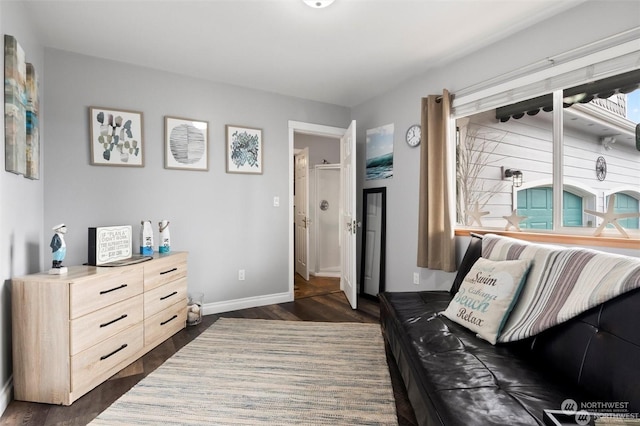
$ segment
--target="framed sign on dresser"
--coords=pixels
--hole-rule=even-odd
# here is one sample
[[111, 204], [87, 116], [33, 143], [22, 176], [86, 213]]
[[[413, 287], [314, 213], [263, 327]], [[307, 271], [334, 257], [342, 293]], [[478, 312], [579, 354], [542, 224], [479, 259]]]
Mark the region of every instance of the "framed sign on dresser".
[[50, 275], [45, 272], [12, 279], [12, 313], [14, 398], [19, 400], [55, 404], [69, 405], [119, 371], [185, 327], [187, 312], [187, 252], [173, 252], [166, 254], [155, 254], [151, 260], [142, 263], [118, 267], [70, 266], [67, 275]]

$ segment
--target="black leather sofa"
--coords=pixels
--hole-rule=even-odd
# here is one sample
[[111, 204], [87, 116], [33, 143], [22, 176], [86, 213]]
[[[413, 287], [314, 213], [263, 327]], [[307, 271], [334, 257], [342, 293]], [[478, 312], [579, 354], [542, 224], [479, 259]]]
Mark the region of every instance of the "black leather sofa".
[[464, 277], [481, 253], [481, 237], [473, 236], [450, 291], [386, 292], [380, 294], [380, 318], [384, 336], [400, 370], [419, 425], [544, 425], [544, 410], [557, 410], [572, 408], [566, 401], [571, 399], [577, 403], [576, 409], [592, 412], [615, 412], [632, 418], [640, 412], [640, 290], [634, 290], [598, 306], [569, 321], [547, 330], [531, 338], [511, 343], [493, 345], [479, 338], [472, 332], [442, 316], [436, 314], [445, 310]]

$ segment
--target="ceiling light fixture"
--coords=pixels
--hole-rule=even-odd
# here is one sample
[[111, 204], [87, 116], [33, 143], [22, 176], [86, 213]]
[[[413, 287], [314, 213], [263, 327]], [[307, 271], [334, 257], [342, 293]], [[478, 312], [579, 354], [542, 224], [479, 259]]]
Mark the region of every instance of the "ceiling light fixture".
[[305, 4], [313, 8], [324, 8], [330, 5], [335, 1], [333, 0], [303, 0]]

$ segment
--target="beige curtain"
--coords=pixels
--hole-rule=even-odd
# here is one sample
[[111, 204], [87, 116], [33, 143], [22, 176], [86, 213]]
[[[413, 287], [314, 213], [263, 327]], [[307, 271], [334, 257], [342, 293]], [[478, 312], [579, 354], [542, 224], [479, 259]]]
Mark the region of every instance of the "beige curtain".
[[431, 95], [422, 99], [421, 123], [422, 131], [420, 170], [418, 250], [417, 266], [451, 272], [456, 271], [454, 227], [452, 209], [455, 204], [451, 202], [455, 197], [455, 184], [451, 185], [449, 179], [451, 163], [449, 156], [448, 133], [450, 110], [450, 94], [445, 89], [442, 96]]

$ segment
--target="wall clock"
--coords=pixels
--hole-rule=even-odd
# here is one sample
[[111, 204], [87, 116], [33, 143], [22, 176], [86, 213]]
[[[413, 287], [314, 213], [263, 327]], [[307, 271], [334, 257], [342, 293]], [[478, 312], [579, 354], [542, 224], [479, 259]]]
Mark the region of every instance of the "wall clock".
[[601, 156], [597, 158], [596, 163], [596, 167], [595, 167], [598, 180], [603, 181], [605, 180], [607, 172], [607, 166], [606, 161], [604, 157]]
[[412, 147], [415, 147], [419, 145], [421, 141], [421, 126], [416, 124], [409, 127], [406, 133], [405, 139], [408, 145]]

